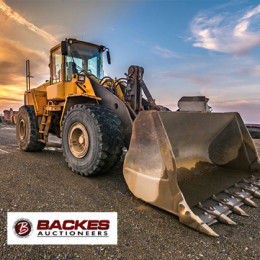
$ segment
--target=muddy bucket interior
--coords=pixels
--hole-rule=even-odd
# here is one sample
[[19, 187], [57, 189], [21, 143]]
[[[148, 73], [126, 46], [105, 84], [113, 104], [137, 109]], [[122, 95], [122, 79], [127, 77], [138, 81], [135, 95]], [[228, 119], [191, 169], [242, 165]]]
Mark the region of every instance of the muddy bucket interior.
[[139, 114], [134, 123], [130, 147], [124, 163], [124, 176], [129, 187], [135, 196], [147, 202], [179, 216], [181, 222], [210, 235], [218, 235], [208, 226], [218, 221], [230, 224], [235, 224], [226, 216], [230, 213], [236, 211], [245, 214], [239, 207], [247, 202], [255, 206], [251, 198], [258, 195], [259, 182], [257, 178], [252, 178], [252, 171], [259, 171], [259, 163], [256, 148], [239, 114], [235, 113], [195, 113], [173, 112], [144, 111]]

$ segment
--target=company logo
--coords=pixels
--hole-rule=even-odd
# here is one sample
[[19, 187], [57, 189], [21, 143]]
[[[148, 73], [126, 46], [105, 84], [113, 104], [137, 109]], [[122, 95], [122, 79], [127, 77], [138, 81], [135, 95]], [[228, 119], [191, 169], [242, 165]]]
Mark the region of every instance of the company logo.
[[19, 237], [23, 238], [27, 237], [31, 234], [33, 227], [31, 222], [27, 219], [19, 219], [14, 223], [13, 227], [14, 233]]
[[47, 220], [38, 220], [37, 229], [37, 236], [39, 237], [43, 236], [44, 237], [53, 237], [57, 236], [62, 237], [81, 237], [109, 237], [110, 221], [106, 219], [107, 220], [71, 220], [73, 219], [68, 220], [66, 219], [62, 221], [58, 220], [51, 221]]
[[7, 243], [10, 244], [60, 244], [117, 244], [117, 212], [7, 212]]

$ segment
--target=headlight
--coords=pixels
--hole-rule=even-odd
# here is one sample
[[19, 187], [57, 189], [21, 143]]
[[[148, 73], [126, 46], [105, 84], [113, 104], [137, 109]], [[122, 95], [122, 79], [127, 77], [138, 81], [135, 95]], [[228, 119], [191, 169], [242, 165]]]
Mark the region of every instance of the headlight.
[[85, 82], [85, 75], [83, 75], [79, 74], [78, 77], [78, 81]]

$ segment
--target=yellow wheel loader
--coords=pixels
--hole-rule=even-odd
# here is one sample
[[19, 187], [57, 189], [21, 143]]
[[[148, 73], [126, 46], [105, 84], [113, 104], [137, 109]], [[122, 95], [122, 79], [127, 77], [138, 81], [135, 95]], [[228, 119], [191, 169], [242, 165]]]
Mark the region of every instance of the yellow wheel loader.
[[15, 119], [17, 143], [22, 151], [33, 152], [43, 150], [48, 140], [48, 134], [53, 133], [62, 138], [63, 155], [69, 167], [72, 171], [85, 176], [90, 176], [107, 172], [119, 161], [124, 147], [128, 150], [124, 161], [123, 174], [129, 188], [136, 197], [178, 216], [180, 222], [209, 235], [218, 236], [209, 226], [217, 222], [235, 224], [228, 216], [232, 212], [241, 215], [247, 215], [240, 206], [244, 204], [256, 207], [253, 197], [259, 197], [259, 178], [260, 164], [255, 146], [241, 118], [238, 113], [211, 113], [205, 97], [183, 97], [179, 103], [179, 110], [175, 112], [156, 104], [143, 80], [143, 68], [136, 66], [130, 66], [126, 78], [114, 79], [103, 76], [102, 52], [107, 52], [108, 63], [110, 63], [110, 55], [107, 47], [69, 38], [62, 42], [50, 50], [50, 80], [36, 88], [30, 89], [30, 78], [29, 65], [27, 61], [27, 89], [24, 96], [24, 103]]

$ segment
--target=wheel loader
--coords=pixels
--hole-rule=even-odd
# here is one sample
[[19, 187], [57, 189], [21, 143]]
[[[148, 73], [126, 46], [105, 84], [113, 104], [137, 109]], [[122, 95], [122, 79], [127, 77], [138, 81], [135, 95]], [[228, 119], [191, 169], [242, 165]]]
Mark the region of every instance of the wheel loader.
[[[125, 78], [114, 79], [103, 75], [103, 53], [107, 54], [108, 63], [111, 63], [109, 50], [104, 46], [69, 38], [50, 49], [50, 79], [32, 90], [28, 84], [24, 96], [24, 104], [15, 118], [17, 143], [21, 150], [28, 152], [38, 152], [43, 150], [48, 140], [48, 134], [53, 133], [62, 139], [63, 154], [68, 167], [74, 172], [87, 177], [107, 172], [120, 160], [123, 147], [127, 148], [123, 169], [124, 178], [130, 190], [137, 198], [176, 215], [183, 224], [209, 235], [218, 236], [210, 226], [218, 222], [232, 225], [236, 224], [228, 215], [232, 213], [247, 216], [241, 205], [257, 206], [252, 198], [259, 197], [259, 178], [260, 164], [256, 148], [239, 114], [235, 113], [211, 113], [209, 107], [202, 109], [207, 102], [200, 103], [202, 97], [186, 97], [181, 99], [178, 111], [173, 112], [162, 106], [156, 104], [143, 79], [144, 69], [138, 66], [130, 66]], [[27, 82], [32, 77], [28, 71]], [[192, 102], [200, 106], [190, 106]]]

